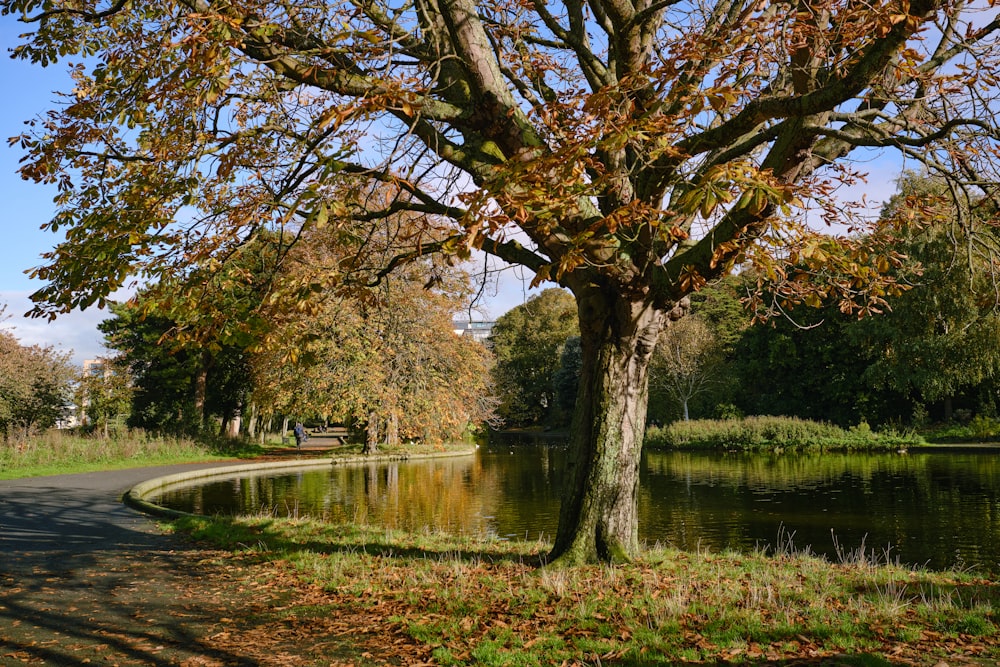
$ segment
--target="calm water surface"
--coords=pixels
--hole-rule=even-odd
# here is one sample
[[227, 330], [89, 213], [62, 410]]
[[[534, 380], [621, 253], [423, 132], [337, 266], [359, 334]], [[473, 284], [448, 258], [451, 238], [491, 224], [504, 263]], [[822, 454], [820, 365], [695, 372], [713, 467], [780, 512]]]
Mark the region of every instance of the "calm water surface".
[[[1000, 573], [1000, 452], [985, 450], [886, 454], [735, 454], [646, 452], [643, 457], [639, 501], [641, 539], [691, 550], [751, 549], [792, 544], [837, 559], [838, 553], [863, 549], [905, 563], [932, 567], [971, 566], [990, 573]], [[533, 539], [555, 534], [565, 453], [561, 447], [516, 446], [480, 449], [475, 456], [282, 473], [272, 476], [246, 475], [168, 490], [155, 501], [166, 506], [195, 513], [265, 513], [319, 517], [332, 522], [360, 522], [409, 530], [439, 529], [457, 533]]]

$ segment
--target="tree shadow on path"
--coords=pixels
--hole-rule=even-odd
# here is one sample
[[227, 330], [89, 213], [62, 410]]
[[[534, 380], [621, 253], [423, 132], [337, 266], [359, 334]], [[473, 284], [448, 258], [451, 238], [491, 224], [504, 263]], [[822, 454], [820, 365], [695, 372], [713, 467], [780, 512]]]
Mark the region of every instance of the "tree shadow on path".
[[82, 665], [87, 664], [157, 665], [258, 665], [257, 660], [209, 648], [206, 639], [221, 631], [235, 614], [231, 575], [210, 552], [198, 548], [177, 537], [163, 534], [151, 522], [124, 507], [96, 474], [0, 483], [0, 664]]

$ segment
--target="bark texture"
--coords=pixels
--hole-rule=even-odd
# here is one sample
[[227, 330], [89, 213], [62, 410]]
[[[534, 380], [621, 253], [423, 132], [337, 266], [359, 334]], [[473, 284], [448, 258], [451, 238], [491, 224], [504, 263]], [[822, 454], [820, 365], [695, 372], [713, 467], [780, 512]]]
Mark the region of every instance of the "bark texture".
[[641, 450], [644, 433], [648, 393], [648, 365], [666, 313], [641, 300], [631, 300], [610, 289], [589, 285], [577, 291], [583, 358], [577, 403], [571, 430], [571, 452], [557, 534], [551, 557], [558, 563], [573, 564], [599, 561], [618, 562], [630, 560], [638, 552], [637, 493]]

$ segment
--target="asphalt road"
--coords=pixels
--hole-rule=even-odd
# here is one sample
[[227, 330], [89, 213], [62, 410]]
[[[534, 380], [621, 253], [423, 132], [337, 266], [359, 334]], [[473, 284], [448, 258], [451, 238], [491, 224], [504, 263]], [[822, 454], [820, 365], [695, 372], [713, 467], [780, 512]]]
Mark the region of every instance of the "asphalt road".
[[208, 649], [202, 640], [222, 628], [233, 611], [231, 595], [201, 584], [207, 581], [224, 588], [228, 573], [207, 552], [180, 537], [165, 534], [152, 520], [126, 507], [120, 500], [123, 493], [138, 482], [174, 472], [220, 466], [216, 463], [163, 467], [0, 481], [0, 664], [87, 665], [250, 665], [258, 662]]

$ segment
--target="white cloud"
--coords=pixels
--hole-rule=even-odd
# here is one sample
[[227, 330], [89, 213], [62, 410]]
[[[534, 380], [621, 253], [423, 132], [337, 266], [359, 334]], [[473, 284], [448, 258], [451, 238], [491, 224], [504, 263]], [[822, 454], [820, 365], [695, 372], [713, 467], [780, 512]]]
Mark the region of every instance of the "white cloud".
[[7, 319], [0, 323], [0, 328], [11, 331], [23, 345], [34, 345], [51, 346], [61, 351], [70, 352], [74, 363], [82, 364], [83, 360], [107, 354], [103, 344], [103, 336], [97, 328], [99, 323], [110, 316], [108, 311], [92, 308], [85, 311], [76, 311], [61, 315], [55, 320], [51, 322], [45, 319], [31, 319], [23, 316], [32, 306], [27, 292], [0, 292], [0, 304], [7, 304]]

